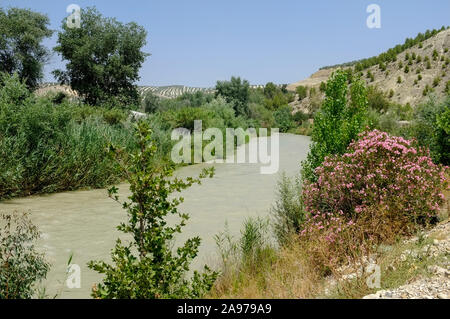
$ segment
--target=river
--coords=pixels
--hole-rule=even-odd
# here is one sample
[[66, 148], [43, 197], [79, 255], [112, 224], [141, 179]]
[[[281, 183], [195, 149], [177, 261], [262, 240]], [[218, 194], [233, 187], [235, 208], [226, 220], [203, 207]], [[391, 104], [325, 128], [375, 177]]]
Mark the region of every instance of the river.
[[[116, 229], [117, 225], [126, 219], [126, 213], [120, 205], [108, 198], [106, 190], [83, 190], [55, 194], [29, 197], [0, 202], [0, 211], [29, 211], [33, 221], [43, 234], [38, 247], [44, 252], [51, 265], [51, 269], [44, 284], [47, 294], [51, 297], [57, 294], [57, 298], [89, 298], [92, 286], [101, 280], [101, 276], [87, 267], [87, 262], [91, 260], [110, 260], [110, 252], [120, 234]], [[216, 174], [212, 179], [203, 180], [202, 185], [195, 185], [181, 193], [185, 200], [180, 206], [180, 211], [188, 213], [190, 218], [182, 234], [178, 235], [178, 242], [198, 235], [202, 240], [199, 254], [192, 267], [197, 268], [206, 263], [213, 266], [217, 264], [218, 258], [214, 235], [224, 230], [226, 222], [231, 234], [238, 236], [243, 222], [248, 216], [268, 216], [276, 197], [276, 186], [282, 171], [291, 176], [298, 174], [301, 161], [305, 159], [309, 148], [310, 138], [303, 136], [288, 134], [280, 134], [280, 173], [269, 175], [260, 174], [260, 164], [215, 164]], [[68, 288], [65, 284], [67, 263], [72, 254], [72, 263], [81, 267], [81, 288]], [[176, 172], [177, 176], [196, 176], [207, 164], [199, 164], [181, 168]], [[127, 185], [118, 186], [122, 200], [129, 194]]]

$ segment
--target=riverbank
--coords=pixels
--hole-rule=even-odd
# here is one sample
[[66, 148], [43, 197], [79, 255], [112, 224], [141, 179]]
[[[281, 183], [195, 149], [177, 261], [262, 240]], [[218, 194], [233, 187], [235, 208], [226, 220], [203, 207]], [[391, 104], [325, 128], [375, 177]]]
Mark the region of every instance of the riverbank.
[[[120, 236], [115, 227], [126, 218], [125, 211], [116, 203], [107, 197], [107, 190], [97, 189], [27, 197], [1, 202], [0, 211], [29, 211], [33, 221], [39, 228], [43, 234], [40, 246], [47, 256], [52, 266], [45, 285], [50, 296], [58, 292], [58, 298], [89, 298], [92, 285], [102, 278], [85, 266], [89, 260], [110, 260], [109, 252], [113, 247], [115, 239]], [[179, 238], [180, 242], [190, 237], [201, 236], [202, 242], [198, 258], [194, 261], [193, 268], [198, 269], [206, 263], [214, 267], [217, 262], [216, 245], [213, 236], [224, 230], [226, 222], [232, 234], [238, 235], [243, 222], [249, 216], [268, 216], [270, 208], [274, 201], [279, 174], [267, 175], [260, 174], [260, 164], [216, 164], [216, 174], [213, 179], [205, 180], [202, 185], [196, 185], [181, 194], [186, 200], [180, 207], [180, 211], [190, 214], [191, 218]], [[306, 158], [310, 141], [309, 137], [287, 134], [280, 134], [280, 173], [284, 171], [291, 176], [298, 174], [300, 161]], [[81, 267], [81, 289], [68, 289], [64, 285], [67, 262], [73, 253], [72, 263], [77, 264]], [[180, 168], [175, 174], [181, 177], [196, 176], [202, 169], [211, 164], [200, 164]], [[119, 194], [124, 197], [129, 195], [128, 186], [122, 183], [119, 187]]]

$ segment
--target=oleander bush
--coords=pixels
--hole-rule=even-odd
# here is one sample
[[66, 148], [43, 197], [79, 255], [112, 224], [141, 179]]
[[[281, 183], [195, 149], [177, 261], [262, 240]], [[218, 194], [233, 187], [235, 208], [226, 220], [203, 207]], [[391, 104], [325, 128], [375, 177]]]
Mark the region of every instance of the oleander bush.
[[345, 261], [352, 256], [368, 256], [374, 247], [382, 243], [392, 242], [404, 235], [410, 235], [419, 229], [434, 223], [438, 220], [439, 210], [444, 201], [443, 191], [448, 185], [445, 175], [449, 167], [434, 164], [427, 149], [417, 147], [416, 142], [375, 130], [374, 131], [362, 133], [359, 140], [351, 144], [345, 154], [327, 157], [321, 166], [316, 169], [318, 180], [312, 183], [307, 183], [304, 187], [303, 197], [306, 210], [308, 214], [301, 233], [306, 242], [316, 242], [308, 247], [321, 265], [331, 268], [335, 265]]

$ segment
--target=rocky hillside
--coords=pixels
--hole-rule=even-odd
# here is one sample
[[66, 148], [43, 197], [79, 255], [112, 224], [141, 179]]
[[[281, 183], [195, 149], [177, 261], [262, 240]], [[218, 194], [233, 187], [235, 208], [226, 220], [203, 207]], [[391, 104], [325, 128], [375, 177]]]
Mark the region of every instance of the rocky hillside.
[[[412, 47], [397, 55], [396, 61], [374, 65], [361, 71], [362, 77], [369, 85], [378, 86], [378, 88], [385, 92], [392, 102], [401, 104], [405, 104], [409, 103], [413, 106], [420, 102], [427, 93], [434, 91], [438, 96], [443, 95], [450, 80], [450, 28], [438, 33], [434, 36]], [[314, 87], [323, 99], [323, 93], [320, 93], [320, 84], [327, 81], [330, 75], [339, 68], [351, 68], [355, 70], [356, 61], [353, 66], [339, 66], [322, 69], [312, 75], [308, 78], [289, 85], [288, 90], [294, 91], [299, 86]], [[300, 102], [296, 102], [291, 105], [296, 109], [307, 110], [311, 102], [310, 95]]]

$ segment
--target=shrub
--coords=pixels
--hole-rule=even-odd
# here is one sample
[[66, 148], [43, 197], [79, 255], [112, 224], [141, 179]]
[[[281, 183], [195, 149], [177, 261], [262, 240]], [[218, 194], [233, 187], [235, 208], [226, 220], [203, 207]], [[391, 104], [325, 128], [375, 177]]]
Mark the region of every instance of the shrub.
[[[360, 241], [369, 242], [364, 248], [370, 249], [370, 245], [385, 242], [390, 242], [399, 236], [413, 234], [417, 229], [424, 227], [437, 221], [440, 205], [444, 203], [444, 196], [441, 191], [448, 186], [445, 175], [447, 168], [433, 164], [428, 151], [422, 148], [416, 148], [413, 142], [399, 137], [390, 136], [386, 133], [375, 130], [361, 134], [359, 140], [351, 144], [345, 154], [327, 157], [322, 165], [316, 170], [318, 181], [304, 185], [304, 201], [306, 210], [309, 214], [301, 234], [307, 236], [318, 233], [337, 250], [345, 249], [348, 254], [351, 249], [361, 249]], [[355, 230], [362, 236], [347, 236]], [[344, 238], [354, 238], [349, 242], [344, 242]]]
[[64, 70], [56, 70], [52, 72], [62, 84], [68, 84], [83, 96], [86, 102], [92, 105], [98, 105], [109, 104], [116, 107], [128, 108], [139, 104], [139, 95], [135, 83], [139, 78], [139, 70], [148, 55], [140, 50], [145, 46], [147, 33], [144, 28], [133, 22], [124, 24], [116, 20], [102, 16], [95, 8], [82, 9], [81, 15], [80, 28], [71, 28], [64, 19], [57, 41], [58, 45], [53, 49], [67, 62]]
[[273, 116], [273, 112], [267, 109], [264, 105], [255, 103], [250, 103], [249, 106], [250, 114], [250, 118], [258, 120], [261, 127], [265, 127], [268, 128], [273, 126], [275, 121]]
[[250, 91], [249, 83], [247, 80], [243, 80], [239, 77], [232, 77], [230, 81], [218, 81], [216, 85], [216, 96], [222, 96], [226, 101], [232, 105], [237, 115], [247, 116], [249, 112], [248, 105], [249, 101]]
[[146, 92], [142, 100], [143, 108], [144, 112], [149, 113], [153, 113], [159, 110], [160, 108], [160, 104], [161, 102], [159, 97], [154, 94], [151, 91], [147, 91], [149, 92]]
[[295, 182], [284, 173], [283, 173], [279, 182], [278, 183], [278, 190], [276, 203], [271, 210], [271, 214], [274, 221], [273, 224], [275, 234], [280, 245], [287, 244], [289, 240], [294, 234], [298, 234], [305, 219], [305, 213], [301, 196], [302, 196], [301, 180], [296, 178]]
[[401, 76], [398, 76], [397, 81], [398, 84], [401, 84], [402, 83], [402, 79]]
[[[374, 109], [378, 111], [386, 111], [389, 107], [389, 102], [386, 98], [386, 94], [377, 87], [369, 86], [367, 90], [367, 93], [368, 107]], [[392, 96], [389, 97], [393, 97], [393, 92], [392, 91]]]
[[393, 98], [395, 93], [393, 89], [392, 88], [389, 92], [389, 98]]
[[303, 86], [298, 86], [296, 89], [296, 91], [298, 95], [298, 100], [301, 101], [305, 98], [307, 97], [307, 87]]
[[315, 174], [314, 169], [320, 165], [325, 157], [331, 154], [340, 154], [344, 153], [349, 143], [356, 138], [358, 133], [362, 131], [366, 125], [367, 99], [366, 89], [360, 79], [353, 81], [349, 89], [347, 74], [340, 70], [332, 74], [327, 84], [326, 98], [320, 110], [316, 113], [312, 136], [312, 142], [307, 160], [302, 163], [302, 177], [311, 181], [315, 179]]
[[438, 76], [439, 77], [435, 77], [433, 80], [433, 87], [437, 87], [439, 84], [441, 80], [442, 79]]
[[432, 97], [424, 104], [418, 106], [415, 112], [410, 133], [418, 142], [423, 147], [428, 147], [434, 162], [446, 165], [450, 165], [450, 135], [443, 119], [448, 118], [444, 115], [450, 107], [450, 98], [448, 98], [442, 102], [438, 102], [435, 98]]
[[319, 89], [320, 89], [321, 92], [325, 92], [326, 90], [326, 83], [325, 82], [321, 82], [320, 85]]
[[50, 267], [45, 260], [43, 255], [36, 250], [35, 242], [41, 237], [37, 227], [32, 224], [27, 214], [20, 214], [16, 212], [11, 214], [0, 214], [0, 299], [29, 299], [36, 296], [37, 290], [36, 285], [45, 278]]
[[103, 113], [103, 117], [104, 121], [110, 125], [116, 125], [120, 124], [126, 120], [127, 116], [127, 113], [122, 109], [114, 108], [109, 110], [105, 110]]
[[0, 8], [1, 41], [0, 44], [0, 72], [8, 73], [9, 75], [18, 74], [21, 80], [25, 82], [30, 89], [36, 89], [43, 77], [43, 67], [50, 55], [47, 49], [43, 44], [43, 40], [52, 36], [53, 31], [49, 29], [50, 19], [46, 15], [32, 11], [28, 9], [14, 8], [9, 8], [6, 10]]
[[50, 99], [44, 98], [36, 98], [30, 95], [25, 85], [15, 77], [8, 77], [4, 81], [4, 86], [0, 87], [0, 159], [0, 198], [77, 189], [81, 187], [104, 187], [116, 182], [121, 178], [105, 150], [107, 143], [112, 142], [130, 150], [134, 147], [133, 138], [129, 133], [126, 127], [122, 125], [109, 125], [106, 121], [116, 124], [123, 120], [124, 113], [116, 110], [105, 110], [82, 105], [73, 104], [65, 100], [59, 105], [54, 105]]
[[[100, 261], [88, 263], [90, 268], [105, 275], [103, 281], [94, 287], [92, 293], [93, 297], [107, 299], [115, 298], [122, 299], [156, 299], [179, 298], [198, 298], [203, 296], [212, 286], [218, 274], [210, 271], [205, 265], [205, 272], [201, 274], [195, 271], [191, 280], [186, 280], [185, 276], [191, 262], [197, 255], [200, 242], [200, 237], [189, 239], [174, 253], [170, 244], [174, 239], [175, 233], [180, 233], [189, 216], [178, 211], [178, 206], [182, 199], [176, 198], [168, 198], [170, 194], [186, 189], [196, 183], [200, 184], [200, 179], [208, 176], [212, 177], [213, 171], [204, 171], [197, 179], [189, 178], [185, 181], [176, 178], [171, 180], [173, 169], [166, 165], [154, 165], [153, 159], [156, 149], [151, 139], [151, 132], [148, 125], [144, 122], [140, 122], [137, 127], [136, 137], [139, 142], [139, 150], [132, 156], [130, 161], [125, 163], [118, 157], [121, 167], [127, 176], [131, 191], [130, 202], [123, 203], [123, 207], [128, 210], [128, 221], [118, 226], [119, 230], [132, 236], [134, 240], [125, 246], [119, 238], [112, 253], [113, 265]], [[168, 214], [180, 217], [181, 223], [168, 227], [166, 219]], [[117, 188], [113, 187], [109, 191], [109, 196], [118, 202]], [[121, 151], [111, 146], [111, 152], [116, 155]]]
[[284, 133], [288, 132], [291, 128], [293, 128], [295, 124], [293, 119], [291, 107], [287, 106], [284, 106], [277, 110], [273, 114], [275, 122], [275, 126], [280, 129], [280, 132]]
[[293, 115], [293, 120], [299, 125], [300, 125], [304, 122], [302, 121], [308, 120], [309, 116], [303, 112], [299, 110]]

